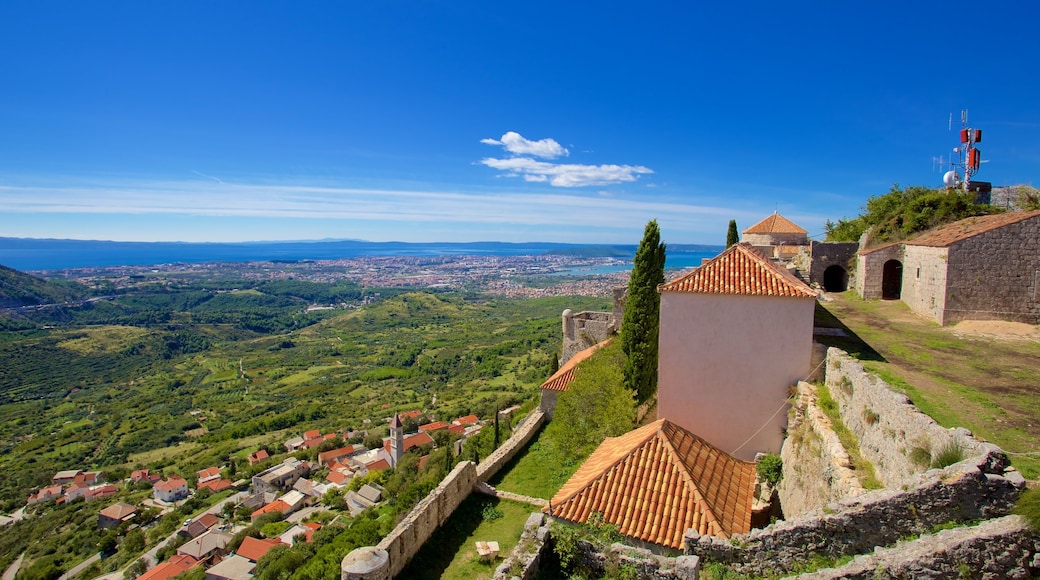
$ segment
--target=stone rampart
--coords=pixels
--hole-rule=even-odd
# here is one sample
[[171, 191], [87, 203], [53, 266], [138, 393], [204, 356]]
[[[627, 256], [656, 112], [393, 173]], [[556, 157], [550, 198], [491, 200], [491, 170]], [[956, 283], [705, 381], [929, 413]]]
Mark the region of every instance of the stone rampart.
[[486, 482], [492, 477], [522, 449], [526, 446], [529, 441], [535, 436], [545, 420], [546, 415], [541, 409], [537, 408], [530, 413], [515, 427], [511, 436], [491, 454], [481, 462], [477, 468], [478, 477], [479, 481]]
[[830, 348], [827, 357], [826, 383], [833, 398], [839, 404], [840, 412], [845, 424], [857, 437], [863, 456], [873, 464], [879, 480], [888, 488], [898, 488], [915, 476], [929, 469], [932, 459], [945, 450], [960, 449], [964, 457], [981, 456], [998, 449], [991, 444], [978, 441], [965, 429], [946, 429], [915, 407], [908, 397], [895, 391], [881, 379], [865, 370], [862, 363], [839, 349]]
[[522, 580], [530, 580], [537, 577], [541, 564], [549, 548], [547, 540], [549, 536], [549, 528], [544, 514], [537, 512], [531, 514], [526, 523], [518, 544], [497, 568], [493, 576], [493, 580], [511, 580], [515, 578]]
[[984, 522], [976, 526], [945, 530], [888, 548], [878, 548], [872, 554], [859, 556], [847, 565], [799, 576], [802, 580], [828, 580], [845, 579], [862, 580], [911, 578], [916, 579], [979, 578], [995, 579], [1036, 578], [1040, 570], [1040, 536], [1028, 529], [1019, 516], [1008, 516]]
[[472, 462], [466, 461], [458, 464], [427, 497], [420, 501], [408, 514], [376, 547], [387, 552], [389, 559], [390, 578], [397, 576], [435, 530], [447, 520], [462, 501], [470, 494], [477, 479], [477, 468]]
[[[847, 428], [859, 439], [860, 453], [874, 465], [878, 477], [887, 488], [866, 493], [855, 479], [847, 454], [833, 432], [829, 421], [815, 403], [815, 387], [801, 383], [784, 454], [784, 478], [781, 482], [781, 502], [789, 519], [729, 540], [698, 535], [688, 530], [686, 553], [729, 565], [735, 571], [763, 575], [791, 572], [817, 555], [832, 557], [870, 553], [876, 546], [890, 546], [904, 537], [925, 533], [938, 525], [1006, 516], [1026, 481], [1011, 466], [1006, 454], [993, 444], [977, 441], [966, 429], [945, 429], [914, 407], [907, 397], [893, 391], [884, 381], [866, 372], [861, 363], [837, 348], [828, 350], [826, 383]], [[930, 468], [935, 455], [953, 448], [959, 449], [964, 459], [943, 469]]]
[[781, 450], [781, 457], [783, 461], [783, 476], [776, 489], [786, 518], [794, 518], [819, 509], [835, 501], [849, 497], [854, 497], [866, 493], [853, 469], [851, 460], [834, 430], [830, 420], [818, 406], [816, 386], [801, 381], [797, 386], [796, 400], [792, 408], [787, 437]]
[[560, 364], [564, 364], [579, 352], [597, 344], [617, 333], [620, 323], [613, 312], [598, 312], [586, 311], [575, 313], [568, 309], [563, 312], [562, 317], [563, 337]]
[[835, 502], [820, 510], [798, 518], [790, 519], [728, 539], [699, 535], [691, 529], [687, 531], [686, 554], [701, 556], [703, 560], [720, 562], [740, 573], [764, 575], [788, 573], [812, 560], [815, 555], [831, 558], [869, 553], [876, 547], [895, 544], [900, 538], [925, 533], [942, 524], [962, 523], [1008, 515], [1025, 482], [1017, 472], [1002, 476], [1008, 465], [1007, 456], [994, 447], [989, 453], [954, 465], [942, 470], [931, 470], [906, 483], [907, 489], [883, 489]]

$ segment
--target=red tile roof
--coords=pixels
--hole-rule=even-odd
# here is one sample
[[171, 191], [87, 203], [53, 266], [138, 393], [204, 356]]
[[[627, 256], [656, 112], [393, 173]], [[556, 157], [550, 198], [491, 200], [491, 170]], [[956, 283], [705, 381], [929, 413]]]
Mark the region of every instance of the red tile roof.
[[616, 438], [608, 438], [600, 445], [555, 496], [546, 510], [556, 517], [584, 523], [594, 511], [601, 513], [606, 521], [617, 525], [622, 534], [672, 548], [682, 548], [685, 531], [694, 527], [700, 534], [724, 537], [749, 532], [756, 470], [754, 463], [739, 460], [717, 449], [690, 432], [664, 419], [660, 420]]
[[158, 565], [139, 576], [137, 580], [168, 580], [180, 574], [197, 565], [198, 561], [194, 558], [190, 556], [177, 554], [173, 556], [166, 562]]
[[746, 243], [740, 243], [732, 246], [710, 261], [687, 274], [664, 284], [659, 287], [660, 292], [682, 292], [687, 293], [816, 298], [818, 293], [785, 269], [780, 267]]
[[250, 517], [254, 519], [265, 514], [275, 512], [275, 511], [283, 513], [291, 508], [285, 501], [277, 498], [274, 502], [269, 503], [253, 512]]
[[465, 427], [461, 425], [454, 425], [454, 424], [448, 427], [448, 432], [456, 435], [464, 435], [466, 431]]
[[255, 464], [267, 459], [268, 459], [269, 455], [265, 449], [261, 449], [249, 455], [248, 459], [251, 464]]
[[478, 416], [472, 414], [462, 417], [457, 418], [452, 422], [455, 424], [464, 426], [473, 425], [479, 422]]
[[177, 476], [172, 476], [167, 480], [157, 482], [153, 487], [167, 493], [175, 490], [183, 486], [186, 487], [187, 483], [184, 478]]
[[322, 465], [330, 463], [337, 459], [343, 458], [355, 452], [355, 448], [352, 444], [341, 448], [340, 448], [324, 452], [318, 454], [318, 464]]
[[[432, 445], [434, 441], [428, 432], [421, 432], [404, 436], [404, 447], [401, 452], [405, 452], [414, 447], [422, 445]], [[388, 453], [390, 453], [391, 447], [390, 440], [389, 438], [383, 441], [384, 450]]]
[[256, 562], [274, 547], [283, 544], [278, 538], [267, 539], [258, 539], [247, 535], [243, 540], [236, 554], [252, 561]]
[[344, 483], [350, 479], [350, 476], [341, 472], [337, 471], [330, 471], [330, 473], [326, 476], [326, 480], [333, 484], [340, 485]]
[[1040, 210], [1028, 212], [1012, 212], [967, 218], [941, 227], [904, 242], [907, 245], [917, 246], [946, 247], [971, 237], [1035, 217], [1040, 216]]
[[138, 511], [136, 507], [132, 505], [120, 502], [107, 507], [99, 511], [99, 515], [116, 520], [121, 520], [137, 513]]
[[198, 485], [198, 489], [209, 489], [214, 493], [216, 493], [228, 489], [232, 487], [232, 481], [225, 479], [214, 479]]
[[399, 413], [400, 417], [402, 420], [410, 418], [417, 418], [422, 415], [422, 410], [413, 410]]
[[211, 479], [220, 478], [220, 469], [214, 466], [201, 470], [197, 472], [197, 477], [199, 481], [206, 481]]
[[574, 371], [578, 364], [591, 357], [594, 352], [600, 348], [609, 344], [613, 340], [613, 336], [604, 341], [577, 353], [562, 366], [548, 379], [539, 387], [544, 390], [561, 391], [566, 391], [573, 378]]
[[809, 233], [778, 213], [774, 213], [756, 224], [743, 231], [743, 234], [771, 234], [775, 233], [782, 234], [800, 234], [804, 235]]
[[419, 426], [418, 429], [421, 432], [430, 432], [449, 428], [449, 424], [443, 421], [434, 422]]
[[370, 463], [365, 466], [369, 471], [380, 471], [385, 470], [390, 468], [389, 462], [385, 459], [380, 459], [371, 463]]
[[320, 430], [309, 430], [304, 432], [302, 436], [304, 440], [306, 440], [321, 437], [321, 433]]

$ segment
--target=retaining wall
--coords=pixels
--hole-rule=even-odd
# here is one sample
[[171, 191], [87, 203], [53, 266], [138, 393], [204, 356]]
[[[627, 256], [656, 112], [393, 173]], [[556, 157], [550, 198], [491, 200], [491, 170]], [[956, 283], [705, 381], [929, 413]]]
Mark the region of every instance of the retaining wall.
[[395, 577], [402, 570], [435, 530], [447, 520], [458, 506], [471, 492], [478, 478], [476, 465], [468, 461], [458, 464], [427, 497], [420, 501], [396, 527], [376, 547], [385, 550], [389, 556], [390, 577]]
[[788, 436], [782, 447], [783, 475], [777, 487], [778, 495], [785, 517], [794, 518], [819, 509], [837, 500], [860, 495], [866, 492], [853, 469], [851, 460], [834, 430], [830, 420], [817, 404], [817, 390], [815, 386], [801, 381], [797, 386], [797, 393], [788, 427]]
[[879, 480], [888, 488], [898, 487], [928, 469], [932, 458], [948, 447], [955, 445], [961, 449], [966, 457], [984, 455], [997, 447], [974, 438], [970, 431], [962, 428], [950, 429], [942, 427], [912, 404], [908, 397], [895, 391], [881, 379], [865, 370], [861, 362], [839, 349], [830, 348], [827, 357], [826, 383], [832, 396], [839, 405], [844, 424], [857, 436], [863, 456], [873, 464]]

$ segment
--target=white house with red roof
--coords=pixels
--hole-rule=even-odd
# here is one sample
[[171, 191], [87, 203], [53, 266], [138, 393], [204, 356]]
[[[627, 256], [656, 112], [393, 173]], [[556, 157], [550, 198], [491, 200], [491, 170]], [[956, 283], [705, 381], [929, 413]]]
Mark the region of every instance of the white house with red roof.
[[166, 502], [174, 502], [188, 497], [189, 493], [187, 482], [184, 478], [177, 476], [171, 476], [169, 479], [157, 482], [153, 486], [153, 494], [156, 500]]
[[210, 481], [220, 479], [221, 476], [219, 468], [214, 466], [201, 470], [197, 472], [197, 484], [203, 484]]
[[817, 292], [748, 244], [740, 242], [690, 273], [659, 286], [661, 299], [659, 343], [658, 416], [692, 432], [720, 450], [743, 460], [752, 460], [757, 452], [778, 452], [783, 441], [789, 388], [809, 375], [812, 355], [814, 314]]

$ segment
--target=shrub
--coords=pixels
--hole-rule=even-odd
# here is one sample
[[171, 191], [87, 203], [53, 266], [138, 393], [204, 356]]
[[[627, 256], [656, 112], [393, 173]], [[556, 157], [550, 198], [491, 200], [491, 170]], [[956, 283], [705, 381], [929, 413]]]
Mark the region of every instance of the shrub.
[[879, 416], [876, 412], [868, 408], [863, 410], [863, 418], [865, 422], [869, 425], [873, 426], [879, 422]]
[[916, 446], [910, 451], [909, 456], [911, 462], [920, 467], [928, 467], [931, 463], [931, 453], [928, 448], [921, 446]]
[[782, 478], [782, 460], [779, 455], [770, 453], [761, 458], [757, 463], [756, 469], [760, 477], [775, 487]]

